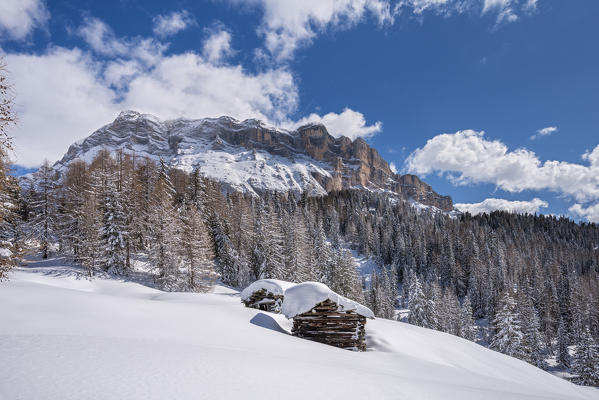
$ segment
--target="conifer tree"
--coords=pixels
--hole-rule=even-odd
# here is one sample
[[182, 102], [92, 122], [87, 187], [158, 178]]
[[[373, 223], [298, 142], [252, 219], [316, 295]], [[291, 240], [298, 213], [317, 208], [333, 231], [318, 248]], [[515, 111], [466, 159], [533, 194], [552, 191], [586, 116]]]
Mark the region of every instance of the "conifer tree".
[[460, 332], [459, 336], [463, 338], [471, 341], [475, 341], [477, 337], [478, 331], [478, 327], [477, 327], [473, 317], [473, 313], [469, 296], [465, 296], [464, 300], [460, 309]]
[[181, 209], [180, 214], [180, 224], [181, 228], [179, 242], [180, 257], [186, 275], [183, 289], [193, 291], [205, 291], [214, 282], [216, 275], [213, 259], [214, 258], [207, 227], [198, 208], [193, 204], [191, 199], [188, 198]]
[[430, 315], [428, 314], [430, 309], [427, 303], [430, 301], [425, 296], [422, 286], [418, 277], [414, 273], [410, 279], [409, 292], [408, 307], [410, 311], [408, 318], [408, 322], [411, 324], [427, 328], [434, 328], [434, 324]]
[[495, 318], [493, 321], [493, 326], [494, 334], [490, 344], [490, 348], [513, 357], [519, 358], [523, 358], [524, 354], [523, 343], [523, 335], [521, 329], [521, 322], [517, 310], [516, 302], [509, 290], [505, 290], [500, 300]]
[[538, 314], [531, 300], [524, 295], [519, 304], [522, 325], [523, 339], [524, 360], [540, 368], [545, 368], [546, 365], [543, 354], [543, 341], [540, 330], [540, 324]]
[[158, 272], [157, 282], [164, 290], [175, 290], [179, 289], [180, 281], [178, 260], [176, 256], [176, 239], [178, 235], [178, 229], [176, 217], [176, 210], [174, 206], [174, 196], [176, 192], [168, 174], [168, 169], [163, 160], [161, 160], [157, 179], [153, 191], [150, 206], [150, 211], [151, 223], [150, 227], [151, 237], [150, 259]]
[[576, 348], [576, 350], [572, 364], [572, 371], [577, 375], [574, 381], [578, 384], [590, 386], [599, 386], [599, 349], [597, 343], [590, 333], [588, 326], [586, 326], [583, 330], [581, 339]]
[[126, 272], [126, 241], [128, 234], [126, 224], [127, 223], [120, 196], [114, 184], [110, 183], [107, 190], [104, 194], [103, 207], [103, 218], [102, 237], [105, 244], [104, 253], [104, 257], [105, 269], [109, 272], [115, 274], [121, 274]]
[[57, 229], [56, 210], [57, 206], [56, 199], [56, 184], [54, 180], [54, 173], [47, 160], [45, 160], [41, 167], [34, 173], [32, 185], [30, 192], [29, 204], [31, 209], [29, 220], [29, 228], [34, 240], [38, 242], [43, 259], [48, 258], [51, 246], [57, 238], [56, 233]]
[[567, 331], [565, 320], [562, 318], [559, 323], [557, 334], [557, 361], [560, 366], [564, 368], [570, 368], [571, 364], [571, 358], [568, 347], [570, 342]]

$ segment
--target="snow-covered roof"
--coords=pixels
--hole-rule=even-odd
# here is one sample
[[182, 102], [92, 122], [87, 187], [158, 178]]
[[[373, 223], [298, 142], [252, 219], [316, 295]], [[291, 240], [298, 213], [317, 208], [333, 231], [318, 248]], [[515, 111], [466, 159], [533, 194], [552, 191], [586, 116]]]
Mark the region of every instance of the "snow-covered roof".
[[291, 318], [309, 311], [318, 304], [328, 299], [334, 302], [345, 311], [355, 311], [356, 313], [365, 317], [374, 319], [374, 314], [370, 309], [354, 301], [348, 299], [336, 293], [322, 283], [314, 282], [305, 282], [294, 286], [285, 291], [284, 298], [281, 311], [287, 318]]
[[0, 248], [0, 259], [7, 259], [11, 257], [12, 257], [13, 254], [11, 250], [7, 248]]
[[254, 282], [244, 289], [241, 293], [241, 300], [243, 301], [248, 300], [251, 296], [255, 292], [263, 289], [270, 293], [274, 295], [283, 295], [286, 290], [295, 285], [295, 283], [280, 280], [270, 279], [262, 279]]

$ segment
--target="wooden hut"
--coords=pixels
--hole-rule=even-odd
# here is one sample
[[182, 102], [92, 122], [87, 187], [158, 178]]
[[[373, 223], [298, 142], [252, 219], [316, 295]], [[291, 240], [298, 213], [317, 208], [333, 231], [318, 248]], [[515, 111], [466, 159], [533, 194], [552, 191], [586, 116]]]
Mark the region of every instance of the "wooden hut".
[[282, 310], [286, 317], [293, 319], [292, 335], [345, 349], [366, 351], [365, 334], [365, 327], [367, 318], [375, 319], [371, 310], [360, 304], [345, 298], [332, 291], [324, 284], [312, 282], [307, 282], [288, 289], [285, 293]]
[[269, 312], [280, 313], [281, 308], [284, 297], [284, 291], [295, 284], [293, 283], [279, 280], [269, 279], [263, 279], [254, 282], [244, 289], [241, 293], [241, 301], [248, 307], [254, 308]]

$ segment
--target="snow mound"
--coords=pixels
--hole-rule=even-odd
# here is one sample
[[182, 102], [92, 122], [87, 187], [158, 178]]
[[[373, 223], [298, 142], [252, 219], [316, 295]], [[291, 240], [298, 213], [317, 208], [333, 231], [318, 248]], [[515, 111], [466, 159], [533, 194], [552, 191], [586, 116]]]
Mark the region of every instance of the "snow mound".
[[241, 292], [241, 300], [244, 301], [248, 300], [251, 296], [251, 295], [257, 291], [263, 290], [274, 295], [283, 295], [286, 290], [294, 286], [295, 283], [279, 280], [273, 279], [262, 279], [252, 283]]
[[289, 319], [311, 310], [316, 305], [328, 299], [334, 302], [345, 311], [354, 311], [358, 314], [368, 318], [374, 319], [374, 314], [370, 309], [354, 301], [348, 299], [334, 292], [324, 284], [316, 282], [305, 282], [294, 286], [285, 291], [283, 303], [281, 312]]

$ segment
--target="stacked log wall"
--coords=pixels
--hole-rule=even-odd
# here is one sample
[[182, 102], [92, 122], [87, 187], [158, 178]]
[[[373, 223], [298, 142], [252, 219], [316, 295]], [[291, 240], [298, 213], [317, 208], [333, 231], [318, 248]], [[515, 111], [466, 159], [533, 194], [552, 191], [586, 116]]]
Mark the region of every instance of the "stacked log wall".
[[247, 307], [259, 309], [266, 311], [278, 313], [280, 312], [280, 308], [284, 297], [283, 295], [275, 295], [263, 289], [260, 290], [256, 291], [246, 300], [241, 301], [245, 304], [246, 308]]
[[365, 339], [365, 330], [366, 318], [352, 311], [344, 311], [339, 308], [338, 305], [330, 300], [327, 300], [315, 306], [311, 311], [295, 316], [292, 330], [292, 334], [296, 336], [345, 349], [364, 351], [366, 350]]

